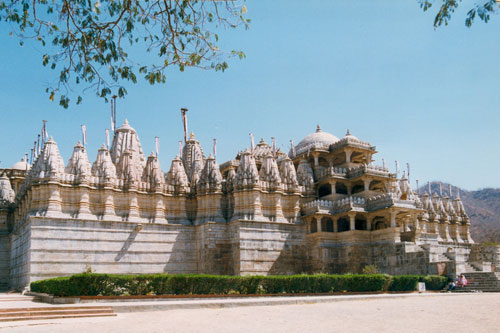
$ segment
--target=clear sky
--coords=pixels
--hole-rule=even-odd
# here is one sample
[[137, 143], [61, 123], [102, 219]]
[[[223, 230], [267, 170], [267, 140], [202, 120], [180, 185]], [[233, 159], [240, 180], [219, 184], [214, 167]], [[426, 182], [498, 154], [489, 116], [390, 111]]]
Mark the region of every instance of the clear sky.
[[[247, 1], [248, 17], [252, 19], [250, 30], [227, 31], [222, 37], [226, 49], [242, 49], [248, 57], [244, 60], [232, 59], [226, 73], [190, 69], [182, 73], [173, 68], [167, 72], [167, 83], [158, 87], [143, 83], [127, 86], [129, 95], [118, 103], [118, 124], [127, 118], [139, 135], [146, 155], [154, 149], [154, 136], [160, 136], [160, 164], [166, 172], [178, 150], [178, 142], [183, 136], [179, 107], [188, 107], [188, 125], [207, 153], [212, 151], [212, 138], [217, 138], [217, 159], [220, 164], [250, 145], [249, 133], [253, 132], [257, 141], [262, 137], [268, 142], [275, 136], [279, 147], [288, 152], [290, 138], [297, 143], [319, 125], [327, 131], [341, 138], [349, 128], [352, 134], [377, 146], [376, 164], [384, 158], [393, 170], [395, 159], [402, 165], [411, 164], [411, 179], [422, 182], [440, 180], [471, 190], [486, 187], [500, 187], [500, 87], [498, 83], [500, 76], [500, 18], [495, 15], [487, 25], [479, 21], [469, 29], [464, 26], [465, 11], [475, 3], [465, 1], [448, 26], [433, 30], [433, 13], [423, 13], [416, 1], [359, 0], [355, 1], [313, 1], [278, 0], [274, 1]], [[105, 142], [105, 128], [109, 128], [109, 106], [90, 92], [86, 92], [83, 104], [65, 110], [49, 100], [44, 90], [48, 83], [53, 82], [57, 73], [41, 66], [42, 47], [28, 42], [21, 48], [16, 39], [8, 36], [9, 26], [0, 23], [0, 167], [9, 167], [29, 151], [44, 119], [48, 120], [48, 131], [58, 144], [66, 163], [74, 145], [81, 137], [80, 124], [87, 126], [89, 160], [93, 163], [99, 146]]]

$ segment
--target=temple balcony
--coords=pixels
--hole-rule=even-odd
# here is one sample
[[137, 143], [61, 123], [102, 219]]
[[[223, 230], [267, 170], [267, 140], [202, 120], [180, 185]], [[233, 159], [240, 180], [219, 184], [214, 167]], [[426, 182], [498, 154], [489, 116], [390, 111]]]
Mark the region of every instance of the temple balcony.
[[358, 211], [362, 212], [365, 211], [366, 203], [366, 199], [354, 196], [349, 197], [333, 201], [331, 200], [316, 200], [306, 203], [302, 205], [302, 210], [305, 215], [309, 215], [317, 213], [334, 215], [350, 211]]
[[329, 167], [318, 171], [316, 178], [317, 181], [320, 181], [334, 177], [335, 178], [347, 178], [348, 170], [347, 168], [346, 168]]
[[367, 199], [367, 211], [374, 211], [391, 207], [415, 209], [421, 208], [420, 204], [413, 200], [403, 200], [399, 198], [393, 193], [384, 193], [386, 194], [381, 194]]
[[350, 168], [347, 169], [347, 178], [351, 178], [351, 179], [360, 177], [364, 175], [378, 176], [385, 177], [390, 177], [391, 175], [388, 169], [382, 166], [370, 165], [369, 165], [364, 164], [359, 166]]

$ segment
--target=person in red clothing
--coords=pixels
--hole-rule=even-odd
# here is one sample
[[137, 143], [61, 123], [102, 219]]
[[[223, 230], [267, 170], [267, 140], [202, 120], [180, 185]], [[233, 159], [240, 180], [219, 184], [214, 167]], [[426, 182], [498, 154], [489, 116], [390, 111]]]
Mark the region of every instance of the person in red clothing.
[[464, 287], [466, 286], [468, 282], [465, 276], [463, 275], [465, 274], [461, 274], [457, 282], [457, 286], [460, 287]]

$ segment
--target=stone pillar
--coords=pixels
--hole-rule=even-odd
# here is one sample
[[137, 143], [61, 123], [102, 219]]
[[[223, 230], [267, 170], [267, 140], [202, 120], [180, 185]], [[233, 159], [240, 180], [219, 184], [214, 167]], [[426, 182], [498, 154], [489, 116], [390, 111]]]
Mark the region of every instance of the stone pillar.
[[116, 218], [114, 207], [114, 199], [113, 192], [110, 188], [106, 188], [105, 186], [104, 191], [104, 203], [103, 220], [112, 220]]
[[366, 192], [370, 191], [369, 190], [370, 179], [363, 179], [364, 185], [364, 191]]
[[163, 197], [161, 193], [157, 191], [154, 195], [155, 199], [154, 218], [154, 222], [157, 223], [165, 223], [167, 222], [165, 218], [165, 209], [163, 201]]
[[441, 236], [443, 240], [443, 241], [447, 241], [451, 240], [451, 237], [449, 232], [449, 228], [450, 224], [448, 220], [448, 219], [444, 218], [446, 219], [441, 220], [439, 224], [439, 225], [441, 232]]
[[333, 220], [333, 230], [336, 234], [338, 231], [338, 219], [339, 219], [338, 217], [334, 217]]
[[346, 155], [346, 163], [350, 163], [351, 161], [351, 159], [352, 151], [348, 150], [345, 151]]
[[317, 232], [322, 232], [321, 217], [321, 216], [317, 217], [316, 216], [317, 224]]
[[348, 214], [350, 221], [350, 230], [355, 230], [355, 215], [357, 214], [353, 213], [349, 213], [349, 216]]
[[47, 216], [51, 216], [56, 217], [62, 215], [62, 209], [61, 207], [62, 201], [60, 193], [59, 184], [49, 183], [48, 187], [49, 191], [49, 196], [47, 206]]
[[140, 219], [138, 203], [137, 194], [137, 192], [134, 188], [133, 190], [129, 190], [128, 194], [129, 198], [129, 208], [128, 221], [132, 222], [137, 221]]
[[373, 228], [373, 222], [374, 218], [370, 219], [368, 216], [366, 219], [367, 223], [366, 228], [367, 231], [371, 231]]
[[397, 212], [393, 210], [391, 210], [390, 213], [390, 225], [391, 229], [392, 227], [396, 227], [396, 216]]
[[331, 187], [331, 192], [332, 194], [336, 194], [336, 190], [335, 185], [336, 187], [336, 181], [331, 179], [330, 178], [329, 183]]
[[78, 218], [83, 219], [89, 219], [93, 217], [90, 210], [90, 202], [89, 187], [85, 184], [80, 184], [79, 188], [80, 194], [80, 198], [78, 214]]
[[314, 159], [314, 166], [315, 168], [319, 166], [319, 152], [314, 151], [313, 153], [312, 151], [312, 155]]
[[347, 190], [347, 194], [350, 195], [352, 194], [352, 187], [351, 183], [347, 183], [346, 186]]

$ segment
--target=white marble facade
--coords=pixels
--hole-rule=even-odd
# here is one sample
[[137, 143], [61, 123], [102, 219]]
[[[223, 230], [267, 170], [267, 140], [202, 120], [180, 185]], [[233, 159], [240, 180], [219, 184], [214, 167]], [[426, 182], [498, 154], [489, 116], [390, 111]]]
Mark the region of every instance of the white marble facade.
[[[287, 154], [261, 140], [256, 146], [238, 153], [234, 159], [219, 165], [213, 156], [207, 156], [193, 134], [185, 141], [181, 156], [173, 158], [168, 172], [163, 173], [156, 155], [144, 156], [137, 132], [126, 122], [115, 131], [111, 148], [100, 147], [92, 164], [85, 146], [78, 142], [66, 164], [54, 139], [48, 139], [32, 167], [24, 161], [2, 171], [0, 182], [0, 267], [8, 267], [8, 274], [0, 275], [0, 287], [21, 288], [38, 279], [77, 273], [90, 269], [97, 272], [122, 273], [180, 272], [226, 274], [285, 274], [307, 272], [358, 272], [364, 265], [375, 264], [383, 271], [390, 273], [436, 273], [445, 263], [450, 274], [458, 263], [463, 265], [473, 243], [469, 233], [470, 223], [459, 196], [414, 192], [405, 174], [399, 177], [384, 166], [373, 165], [375, 147], [348, 133], [340, 139], [318, 128], [292, 148]], [[447, 256], [450, 250], [460, 256]]]

